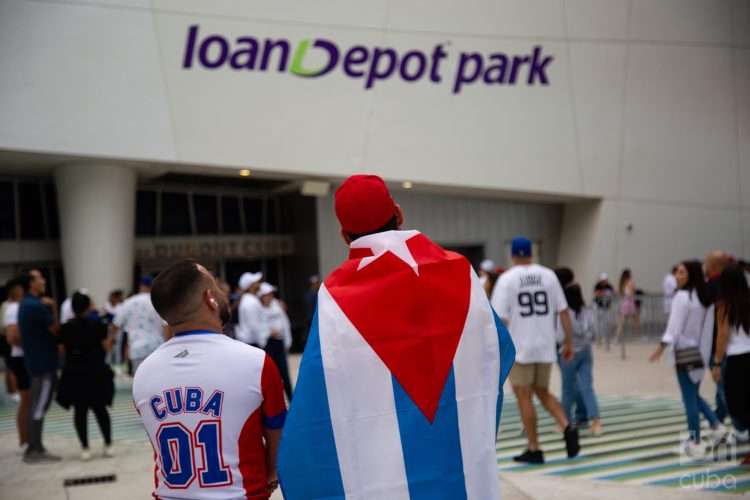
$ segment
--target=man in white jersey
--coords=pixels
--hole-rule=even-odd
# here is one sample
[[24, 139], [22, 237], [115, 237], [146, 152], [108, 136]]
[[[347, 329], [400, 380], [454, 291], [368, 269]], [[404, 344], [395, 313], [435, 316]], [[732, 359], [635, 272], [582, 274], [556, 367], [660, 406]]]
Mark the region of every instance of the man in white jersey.
[[511, 370], [509, 377], [518, 401], [519, 409], [527, 435], [528, 447], [521, 455], [514, 457], [515, 461], [536, 464], [544, 463], [543, 451], [539, 448], [536, 413], [532, 401], [534, 394], [563, 430], [567, 454], [570, 458], [577, 456], [580, 450], [578, 432], [569, 422], [559, 402], [548, 390], [552, 365], [556, 359], [556, 324], [558, 315], [564, 332], [562, 355], [567, 362], [573, 357], [571, 321], [563, 291], [555, 274], [552, 270], [532, 262], [532, 244], [527, 238], [519, 237], [512, 240], [512, 253], [513, 267], [501, 275], [493, 291], [491, 303], [497, 313], [509, 329], [511, 337], [516, 348], [516, 362]]
[[276, 367], [263, 351], [232, 339], [220, 333], [230, 316], [228, 298], [210, 273], [194, 261], [182, 261], [161, 272], [154, 282], [151, 297], [155, 309], [166, 320], [174, 334], [173, 338], [163, 344], [143, 362], [134, 379], [133, 398], [155, 452], [154, 497], [164, 499], [267, 499], [276, 487], [276, 459], [281, 430], [286, 414], [281, 378]]

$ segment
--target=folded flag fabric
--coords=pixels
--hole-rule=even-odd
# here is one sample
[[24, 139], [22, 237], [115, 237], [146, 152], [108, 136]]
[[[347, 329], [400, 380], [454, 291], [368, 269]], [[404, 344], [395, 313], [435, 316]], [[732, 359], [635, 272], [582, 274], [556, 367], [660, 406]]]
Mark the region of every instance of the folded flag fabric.
[[295, 395], [281, 439], [278, 469], [283, 492], [286, 500], [379, 499], [451, 499], [499, 499], [495, 444], [503, 396], [502, 387], [516, 354], [507, 330], [493, 312], [478, 279], [466, 258], [444, 250], [417, 231], [389, 231], [360, 238], [352, 243], [349, 258], [326, 279], [318, 294], [318, 306], [300, 368]]

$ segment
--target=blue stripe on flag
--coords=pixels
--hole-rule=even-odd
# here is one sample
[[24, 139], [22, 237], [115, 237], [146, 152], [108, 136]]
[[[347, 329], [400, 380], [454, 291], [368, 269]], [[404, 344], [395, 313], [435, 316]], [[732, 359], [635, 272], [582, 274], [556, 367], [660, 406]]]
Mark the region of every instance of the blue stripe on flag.
[[496, 433], [498, 431], [501, 417], [504, 395], [503, 390], [503, 386], [507, 378], [511, 368], [515, 361], [516, 351], [511, 337], [507, 329], [502, 321], [498, 316], [493, 309], [493, 315], [498, 335], [498, 340], [500, 352], [500, 378], [498, 396], [496, 411]]
[[444, 388], [435, 418], [432, 425], [416, 406], [397, 380], [393, 378], [394, 394], [409, 490], [411, 500], [431, 500], [440, 499], [461, 500], [467, 498], [462, 459], [459, 430], [454, 373], [452, 368]]
[[310, 500], [317, 499], [336, 500], [345, 498], [335, 443], [323, 370], [318, 324], [318, 311], [316, 310], [309, 336], [299, 370], [298, 379], [291, 408], [287, 415], [281, 439], [278, 462], [278, 470], [283, 495], [286, 500]]

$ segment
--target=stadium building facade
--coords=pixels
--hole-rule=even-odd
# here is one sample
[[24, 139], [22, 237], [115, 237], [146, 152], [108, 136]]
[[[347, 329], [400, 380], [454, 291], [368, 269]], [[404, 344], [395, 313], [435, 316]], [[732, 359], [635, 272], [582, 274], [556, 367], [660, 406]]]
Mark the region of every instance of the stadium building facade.
[[3, 0], [0, 13], [0, 279], [29, 264], [45, 268], [58, 295], [87, 286], [100, 304], [112, 287], [131, 288], [134, 277], [183, 256], [197, 257], [231, 282], [244, 269], [262, 269], [292, 299], [301, 295], [308, 274], [329, 272], [345, 255], [332, 209], [332, 190], [350, 173], [367, 171], [383, 175], [406, 212], [407, 223], [477, 262], [486, 256], [507, 266], [509, 239], [523, 233], [535, 241], [542, 263], [571, 266], [587, 289], [601, 271], [613, 276], [630, 266], [640, 287], [657, 291], [662, 276], [677, 259], [701, 256], [715, 247], [750, 257], [750, 4], [742, 0], [648, 0], [452, 1], [210, 2], [187, 0]]

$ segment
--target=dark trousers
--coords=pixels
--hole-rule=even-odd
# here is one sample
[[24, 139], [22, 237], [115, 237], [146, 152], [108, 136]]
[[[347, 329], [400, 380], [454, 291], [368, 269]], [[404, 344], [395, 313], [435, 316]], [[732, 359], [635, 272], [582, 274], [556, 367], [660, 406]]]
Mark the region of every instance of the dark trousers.
[[750, 378], [750, 353], [740, 354], [741, 355], [728, 356], [726, 363], [726, 369], [725, 392], [730, 415], [734, 418], [746, 429], [750, 428], [750, 389], [746, 383]]
[[88, 448], [89, 444], [88, 439], [87, 425], [88, 421], [88, 410], [92, 409], [104, 439], [105, 443], [108, 447], [111, 443], [111, 419], [105, 406], [96, 406], [90, 407], [85, 404], [76, 404], [74, 407], [74, 424], [80, 442], [83, 448]]
[[265, 348], [265, 350], [268, 355], [275, 363], [280, 373], [284, 385], [284, 389], [287, 397], [291, 402], [292, 398], [292, 390], [288, 367], [286, 350], [283, 341], [278, 339], [269, 338]]
[[57, 380], [56, 371], [40, 374], [35, 374], [31, 376], [30, 402], [29, 419], [29, 442], [27, 451], [31, 451], [40, 452], [44, 450], [42, 439], [43, 424], [44, 418], [52, 400]]

